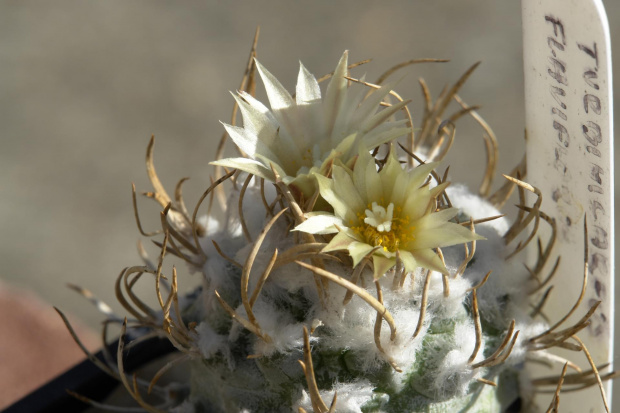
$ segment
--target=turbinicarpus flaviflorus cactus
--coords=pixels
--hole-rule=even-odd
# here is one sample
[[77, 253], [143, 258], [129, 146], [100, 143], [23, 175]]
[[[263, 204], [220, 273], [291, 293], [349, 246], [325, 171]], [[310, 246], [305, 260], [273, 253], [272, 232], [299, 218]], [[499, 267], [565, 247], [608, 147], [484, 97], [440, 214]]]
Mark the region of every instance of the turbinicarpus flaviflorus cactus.
[[[558, 262], [551, 252], [555, 238], [555, 223], [540, 210], [541, 192], [524, 182], [525, 161], [512, 170], [497, 193], [489, 194], [497, 160], [497, 142], [488, 125], [457, 94], [476, 64], [433, 102], [426, 83], [420, 80], [426, 107], [420, 125], [415, 127], [406, 103], [385, 79], [414, 60], [388, 71], [374, 83], [352, 77], [346, 51], [332, 74], [317, 80], [302, 64], [295, 93], [291, 95], [257, 59], [253, 48], [240, 92], [233, 95], [243, 119], [242, 126], [224, 124], [226, 135], [236, 144], [240, 157], [221, 159], [221, 148], [214, 162], [217, 177], [190, 214], [183, 201], [180, 181], [173, 200], [160, 183], [153, 165], [153, 139], [147, 151], [147, 170], [155, 191], [146, 194], [162, 206], [159, 263], [126, 268], [117, 279], [117, 296], [132, 318], [123, 324], [117, 365], [108, 367], [146, 411], [201, 412], [476, 412], [533, 411], [532, 393], [541, 386], [551, 390], [550, 412], [557, 407], [565, 378], [565, 388], [596, 385], [613, 374], [602, 376], [592, 362], [592, 371], [581, 371], [575, 364], [548, 351], [556, 346], [589, 353], [575, 334], [586, 326], [597, 305], [584, 310], [576, 303], [571, 312], [582, 311], [584, 316], [574, 325], [544, 318], [542, 310]], [[448, 183], [448, 170], [440, 163], [454, 141], [457, 118], [471, 115], [484, 130], [487, 161], [479, 194], [471, 194], [463, 185]], [[123, 371], [122, 363], [127, 323], [168, 338], [181, 356], [164, 366], [151, 382], [132, 381]], [[178, 298], [176, 269], [166, 278], [163, 257], [175, 255], [204, 277], [200, 293]], [[131, 290], [143, 273], [153, 274], [160, 309], [149, 308]], [[538, 241], [538, 259], [525, 267], [519, 254], [535, 238], [539, 225], [550, 225], [551, 237]], [[184, 362], [190, 372], [185, 382], [160, 387], [158, 380], [172, 365]], [[524, 365], [539, 360], [555, 368], [556, 377], [532, 380]], [[519, 195], [518, 215], [512, 225], [499, 210], [516, 187]], [[253, 96], [255, 72], [262, 78], [270, 108]], [[462, 106], [454, 115], [444, 114], [452, 99]], [[217, 220], [211, 210], [215, 200], [222, 208], [224, 219]], [[144, 387], [162, 399], [147, 404]], [[532, 206], [525, 205], [526, 190], [538, 196]], [[206, 216], [197, 212], [205, 199], [209, 206]], [[323, 93], [318, 83], [330, 80]], [[144, 236], [138, 216], [134, 189], [137, 224]]]

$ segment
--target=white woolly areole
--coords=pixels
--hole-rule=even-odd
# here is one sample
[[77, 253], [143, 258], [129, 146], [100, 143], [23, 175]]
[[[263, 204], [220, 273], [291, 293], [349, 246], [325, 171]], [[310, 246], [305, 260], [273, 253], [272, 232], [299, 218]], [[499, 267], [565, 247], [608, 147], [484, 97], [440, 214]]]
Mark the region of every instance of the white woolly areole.
[[[255, 315], [263, 331], [268, 334], [272, 341], [268, 343], [260, 339], [256, 339], [254, 346], [255, 353], [260, 355], [269, 356], [277, 352], [282, 353], [303, 347], [303, 328], [304, 324], [295, 322], [290, 314], [279, 311], [267, 303], [263, 300], [257, 301], [253, 309]], [[243, 314], [246, 310], [239, 310], [238, 312]]]
[[[453, 204], [461, 211], [475, 220], [503, 214], [499, 210], [481, 197], [470, 192], [466, 186], [462, 184], [452, 184], [445, 190]], [[502, 235], [506, 233], [509, 227], [509, 222], [505, 219], [497, 219], [477, 225], [495, 229], [498, 234]]]
[[[336, 383], [331, 391], [320, 391], [321, 397], [328, 406], [330, 405], [335, 393], [337, 393], [337, 398], [335, 407], [338, 413], [362, 413], [361, 407], [373, 396], [374, 387], [367, 381], [362, 380], [349, 383]], [[301, 399], [295, 407], [293, 411], [297, 411], [299, 407], [303, 408], [308, 412], [313, 411], [311, 400], [306, 391], [304, 391]]]
[[205, 359], [209, 359], [215, 356], [220, 350], [223, 354], [227, 354], [229, 350], [226, 336], [220, 335], [215, 332], [207, 322], [201, 322], [194, 330], [198, 337], [197, 342], [198, 348]]
[[[480, 373], [479, 369], [473, 370], [467, 361], [473, 352], [476, 340], [473, 323], [468, 320], [457, 324], [455, 328], [454, 341], [449, 345], [452, 349], [446, 355], [436, 373], [434, 383], [434, 387], [440, 397], [447, 393], [457, 394], [462, 396], [466, 394], [472, 379], [476, 378]], [[479, 361], [484, 358], [479, 351], [475, 361]], [[480, 348], [484, 348], [484, 344]]]

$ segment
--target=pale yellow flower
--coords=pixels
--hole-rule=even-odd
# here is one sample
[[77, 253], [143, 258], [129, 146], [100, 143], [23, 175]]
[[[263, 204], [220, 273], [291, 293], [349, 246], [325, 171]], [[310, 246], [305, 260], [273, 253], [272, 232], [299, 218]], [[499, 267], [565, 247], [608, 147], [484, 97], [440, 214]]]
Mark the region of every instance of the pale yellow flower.
[[397, 263], [399, 257], [408, 273], [421, 267], [447, 274], [447, 269], [434, 249], [464, 243], [484, 238], [464, 227], [449, 221], [459, 212], [455, 207], [436, 211], [436, 198], [447, 187], [446, 183], [431, 188], [426, 182], [430, 172], [436, 165], [431, 163], [418, 166], [410, 170], [403, 169], [392, 149], [384, 167], [378, 173], [374, 158], [365, 150], [361, 150], [353, 170], [341, 164], [333, 164], [332, 179], [317, 175], [321, 196], [333, 207], [334, 213], [316, 212], [308, 213], [308, 219], [294, 229], [313, 234], [336, 234], [323, 251], [348, 250], [355, 266], [365, 257], [370, 255], [373, 261], [375, 278], [380, 277]]
[[334, 159], [338, 158], [345, 164], [349, 164], [357, 154], [357, 148], [360, 143], [369, 148], [373, 148], [405, 134], [410, 130], [405, 124], [406, 120], [387, 120], [407, 102], [401, 102], [379, 111], [381, 101], [390, 91], [393, 85], [387, 85], [367, 95], [368, 90], [365, 86], [355, 83], [351, 84], [346, 78], [348, 53], [344, 52], [322, 99], [317, 79], [301, 64], [294, 98], [270, 72], [256, 61], [258, 72], [265, 86], [271, 110], [247, 93], [243, 92], [233, 95], [238, 103], [243, 119], [243, 127], [223, 124], [235, 144], [249, 157], [223, 159], [211, 163], [242, 170], [271, 181], [275, 180], [274, 171], [295, 191], [303, 193], [305, 197], [311, 196], [316, 189], [316, 182], [312, 176], [314, 172], [324, 175], [328, 172]]

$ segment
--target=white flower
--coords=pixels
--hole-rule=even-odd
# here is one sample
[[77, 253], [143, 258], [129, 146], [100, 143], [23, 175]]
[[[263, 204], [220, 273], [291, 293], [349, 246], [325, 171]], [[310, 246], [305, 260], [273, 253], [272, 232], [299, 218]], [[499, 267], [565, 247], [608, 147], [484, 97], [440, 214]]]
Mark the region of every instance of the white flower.
[[314, 234], [324, 234], [337, 233], [322, 251], [348, 250], [355, 266], [366, 256], [370, 255], [373, 261], [375, 278], [380, 277], [400, 259], [408, 272], [414, 271], [419, 266], [447, 274], [447, 268], [433, 249], [468, 242], [484, 238], [460, 225], [449, 221], [459, 212], [455, 207], [436, 211], [436, 198], [446, 188], [447, 182], [432, 188], [424, 184], [435, 164], [425, 164], [408, 171], [402, 168], [392, 149], [389, 156], [381, 171], [377, 172], [375, 160], [366, 150], [362, 149], [353, 170], [339, 163], [333, 164], [332, 179], [317, 175], [321, 195], [333, 208], [333, 214], [322, 212], [309, 213], [307, 220], [294, 229]]
[[357, 154], [357, 148], [360, 143], [371, 149], [405, 134], [411, 129], [404, 126], [407, 120], [387, 121], [390, 117], [407, 103], [402, 102], [378, 111], [381, 102], [394, 85], [387, 85], [369, 94], [365, 86], [355, 83], [350, 85], [346, 77], [348, 52], [344, 52], [322, 99], [317, 79], [301, 64], [294, 98], [271, 73], [257, 61], [257, 68], [266, 90], [271, 110], [248, 93], [240, 92], [234, 97], [238, 103], [243, 119], [243, 127], [224, 124], [228, 133], [237, 146], [249, 157], [221, 159], [212, 164], [240, 169], [271, 181], [275, 180], [274, 171], [297, 193], [309, 198], [315, 191], [317, 185], [311, 173], [327, 174], [335, 158], [349, 166]]

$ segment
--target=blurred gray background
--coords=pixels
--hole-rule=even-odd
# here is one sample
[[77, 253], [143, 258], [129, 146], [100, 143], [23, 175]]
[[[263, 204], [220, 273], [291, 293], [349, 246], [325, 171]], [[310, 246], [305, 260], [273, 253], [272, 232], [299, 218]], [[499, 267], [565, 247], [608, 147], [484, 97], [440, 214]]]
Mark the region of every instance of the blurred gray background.
[[[130, 183], [135, 182], [139, 190], [150, 190], [144, 167], [144, 153], [151, 134], [156, 135], [155, 160], [159, 175], [171, 191], [178, 178], [191, 177], [185, 188], [188, 205], [193, 205], [209, 183], [212, 168], [208, 166], [222, 132], [219, 120], [229, 121], [233, 100], [229, 93], [239, 86], [256, 26], [262, 26], [257, 56], [290, 90], [294, 90], [299, 59], [317, 76], [330, 72], [345, 49], [350, 50], [351, 61], [373, 58], [373, 62], [353, 72], [358, 76], [366, 72], [371, 81], [390, 65], [414, 58], [451, 58], [451, 63], [412, 66], [400, 73], [407, 75], [397, 90], [414, 101], [414, 120], [420, 116], [418, 77], [426, 78], [435, 97], [446, 82], [454, 82], [472, 63], [483, 61], [460, 94], [468, 103], [482, 106], [481, 115], [491, 124], [500, 142], [500, 172], [507, 173], [522, 157], [524, 118], [520, 2], [516, 0], [434, 1], [299, 1], [273, 0], [261, 2], [219, 1], [37, 1], [23, 0], [0, 2], [0, 264], [0, 278], [9, 285], [33, 291], [51, 305], [56, 305], [96, 329], [102, 316], [65, 284], [73, 282], [93, 291], [117, 310], [112, 285], [121, 268], [141, 263], [134, 247], [139, 236], [132, 213]], [[458, 126], [456, 143], [449, 161], [453, 176], [467, 175], [484, 160], [480, 130], [468, 119]], [[620, 2], [609, 0], [605, 2], [610, 21], [615, 57], [620, 56]], [[146, 199], [139, 200], [146, 231], [157, 228], [159, 208]], [[180, 264], [180, 286], [188, 288], [200, 281]], [[475, 189], [481, 176], [472, 174], [466, 181]], [[151, 295], [152, 286], [145, 282], [146, 295]], [[616, 60], [616, 73], [620, 74], [620, 61]]]

